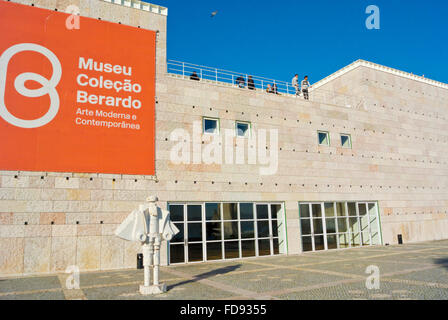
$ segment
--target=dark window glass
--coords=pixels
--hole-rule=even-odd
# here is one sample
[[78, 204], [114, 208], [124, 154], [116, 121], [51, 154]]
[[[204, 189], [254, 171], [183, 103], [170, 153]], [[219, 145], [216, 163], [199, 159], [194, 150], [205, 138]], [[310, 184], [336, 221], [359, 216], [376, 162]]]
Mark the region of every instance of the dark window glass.
[[337, 240], [336, 235], [329, 235], [331, 236], [327, 236], [327, 243], [328, 249], [337, 249]]
[[300, 207], [300, 216], [301, 218], [305, 218], [310, 217], [309, 204], [301, 204]]
[[347, 222], [346, 218], [338, 218], [338, 232], [342, 233], [347, 232]]
[[323, 228], [322, 219], [313, 219], [313, 228], [314, 234], [322, 234], [323, 232]]
[[273, 219], [277, 219], [280, 215], [281, 217], [281, 205], [277, 204], [272, 204], [271, 207], [271, 218]]
[[279, 240], [278, 238], [274, 238], [273, 240], [273, 244], [274, 254], [277, 254], [275, 255], [279, 254]]
[[229, 242], [225, 242], [225, 257], [226, 259], [239, 258], [239, 242], [237, 241], [231, 241]]
[[222, 242], [208, 242], [207, 245], [207, 260], [221, 260], [222, 258]]
[[328, 217], [334, 217], [335, 213], [334, 215], [334, 207], [333, 203], [325, 203], [324, 206], [325, 212], [325, 216]]
[[207, 203], [205, 204], [206, 216], [206, 220], [221, 220], [220, 204], [218, 203]]
[[259, 256], [271, 255], [270, 246], [270, 241], [269, 239], [266, 239], [262, 240], [258, 240], [259, 252]]
[[182, 205], [169, 205], [169, 207], [170, 217], [171, 221], [184, 221], [184, 214], [183, 209], [184, 211], [184, 206]]
[[334, 219], [326, 219], [326, 232], [329, 233], [336, 233], [336, 220]]
[[189, 244], [188, 247], [188, 261], [190, 262], [194, 262], [203, 261], [203, 257], [202, 244]]
[[363, 216], [367, 214], [366, 207], [367, 206], [363, 203], [359, 204], [358, 205], [358, 209], [360, 217], [361, 216]]
[[247, 135], [248, 133], [249, 128], [249, 124], [247, 123], [245, 123], [237, 122], [236, 126], [237, 128], [237, 135], [239, 136], [243, 136], [243, 137]]
[[207, 222], [206, 225], [206, 240], [210, 241], [211, 240], [221, 240], [221, 222]]
[[316, 236], [314, 237], [315, 243], [315, 249], [316, 251], [320, 250], [324, 250], [325, 249], [324, 242], [324, 236]]
[[301, 219], [301, 227], [302, 233], [303, 235], [307, 235], [311, 234], [311, 228], [310, 219]]
[[237, 210], [237, 204], [235, 203], [224, 203], [223, 206], [223, 220], [236, 220], [238, 219]]
[[326, 145], [330, 144], [328, 142], [328, 133], [320, 132], [318, 133], [319, 143], [321, 145]]
[[255, 247], [255, 241], [253, 240], [245, 240], [241, 242], [242, 250], [242, 257], [251, 257], [256, 256]]
[[272, 234], [274, 237], [278, 237], [278, 227], [277, 220], [271, 220]]
[[204, 132], [207, 133], [217, 133], [217, 131], [218, 121], [214, 119], [204, 119]]
[[345, 203], [338, 202], [340, 203], [336, 203], [337, 215], [338, 217], [342, 216], [346, 216], [345, 209]]
[[341, 143], [342, 147], [349, 148], [351, 147], [350, 142], [350, 137], [346, 135], [341, 135]]
[[170, 245], [170, 262], [171, 264], [178, 263], [185, 263], [185, 253], [184, 248], [185, 248], [184, 244], [179, 244], [175, 245]]
[[258, 221], [257, 223], [258, 233], [258, 237], [260, 238], [269, 237], [270, 233], [269, 232], [269, 222], [267, 221]]
[[188, 223], [188, 241], [191, 242], [198, 241], [202, 241], [202, 224], [200, 223]]
[[175, 226], [179, 229], [179, 233], [176, 234], [170, 241], [171, 243], [175, 243], [184, 242], [184, 224], [182, 223], [175, 223]]
[[314, 218], [318, 217], [322, 217], [322, 211], [321, 204], [312, 204], [312, 214]]
[[303, 237], [302, 238], [302, 250], [305, 252], [314, 250], [312, 248], [312, 240], [311, 236], [305, 236]]
[[202, 206], [200, 205], [187, 205], [187, 215], [188, 221], [202, 221]]
[[241, 238], [255, 238], [254, 227], [254, 222], [252, 221], [242, 221], [241, 224]]
[[238, 239], [238, 222], [234, 221], [236, 222], [224, 222], [224, 238], [225, 240], [230, 239]]
[[358, 215], [356, 213], [356, 203], [347, 203], [348, 207], [348, 210], [349, 216], [354, 216]]
[[268, 205], [258, 205], [256, 206], [257, 214], [257, 218], [260, 219], [267, 219], [269, 218], [268, 209]]
[[245, 220], [254, 219], [253, 208], [253, 204], [251, 203], [241, 203], [240, 206], [240, 219]]

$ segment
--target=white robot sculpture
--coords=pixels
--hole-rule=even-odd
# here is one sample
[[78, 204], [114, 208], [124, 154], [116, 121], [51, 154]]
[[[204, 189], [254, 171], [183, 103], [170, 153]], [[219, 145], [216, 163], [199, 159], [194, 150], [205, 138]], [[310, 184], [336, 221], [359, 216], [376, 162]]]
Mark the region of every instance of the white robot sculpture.
[[[159, 284], [160, 246], [162, 240], [169, 241], [179, 232], [178, 228], [171, 222], [169, 212], [156, 206], [157, 197], [150, 196], [145, 204], [140, 205], [138, 210], [134, 210], [122, 223], [115, 231], [115, 235], [125, 240], [132, 241], [137, 241], [141, 243], [143, 248], [144, 284], [140, 286], [140, 293], [144, 295], [157, 294], [166, 292], [166, 284]], [[150, 284], [150, 267], [153, 266], [153, 285]]]

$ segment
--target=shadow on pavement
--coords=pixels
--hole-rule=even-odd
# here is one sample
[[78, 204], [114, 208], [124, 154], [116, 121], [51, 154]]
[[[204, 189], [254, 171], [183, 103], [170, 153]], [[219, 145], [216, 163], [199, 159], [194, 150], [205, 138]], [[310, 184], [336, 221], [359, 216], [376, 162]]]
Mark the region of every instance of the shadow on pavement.
[[447, 269], [448, 269], [448, 258], [441, 258], [437, 259], [434, 259], [434, 263], [435, 263], [444, 267]]
[[234, 271], [240, 268], [242, 264], [238, 264], [238, 265], [229, 266], [217, 269], [201, 274], [194, 276], [193, 275], [193, 279], [188, 280], [177, 283], [167, 287], [168, 290], [175, 288], [175, 287], [198, 281], [204, 279], [208, 278], [213, 276], [226, 274]]

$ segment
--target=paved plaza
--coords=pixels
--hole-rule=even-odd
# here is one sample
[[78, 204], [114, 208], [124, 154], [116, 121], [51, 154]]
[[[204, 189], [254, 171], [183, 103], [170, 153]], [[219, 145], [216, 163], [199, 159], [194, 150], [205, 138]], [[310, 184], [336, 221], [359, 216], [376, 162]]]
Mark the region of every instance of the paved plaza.
[[[0, 278], [0, 300], [15, 299], [89, 299], [156, 299], [169, 300], [173, 299], [242, 300], [252, 299], [275, 300], [321, 300], [325, 299], [378, 300], [448, 299], [448, 240], [413, 244], [378, 247], [369, 247], [301, 254], [296, 256], [281, 256], [219, 262], [171, 266], [161, 268], [160, 278], [168, 285], [168, 293], [156, 296], [141, 296], [137, 290], [143, 279], [143, 270], [128, 270], [82, 273], [80, 277], [80, 289], [65, 290], [66, 274], [60, 274], [13, 278]], [[380, 289], [370, 289], [366, 288], [367, 268], [373, 265], [380, 269]]]

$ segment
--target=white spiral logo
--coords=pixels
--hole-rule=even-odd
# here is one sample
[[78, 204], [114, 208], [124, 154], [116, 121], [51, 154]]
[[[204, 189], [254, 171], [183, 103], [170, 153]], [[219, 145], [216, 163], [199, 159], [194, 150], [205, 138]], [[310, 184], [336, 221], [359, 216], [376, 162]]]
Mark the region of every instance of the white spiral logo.
[[[8, 48], [0, 57], [0, 116], [9, 123], [15, 126], [23, 128], [35, 128], [43, 126], [47, 124], [54, 119], [58, 112], [60, 103], [58, 94], [56, 88], [62, 76], [62, 70], [61, 65], [56, 55], [46, 48], [37, 44], [27, 43], [23, 43]], [[6, 107], [5, 102], [5, 91], [7, 75], [7, 71], [10, 59], [16, 54], [25, 51], [32, 51], [37, 52], [45, 56], [51, 62], [53, 71], [51, 79], [49, 80], [38, 74], [29, 72], [18, 75], [14, 82], [14, 86], [18, 93], [26, 97], [34, 98], [43, 96], [48, 94], [50, 98], [50, 107], [47, 113], [40, 118], [32, 120], [26, 120], [18, 118], [11, 114]], [[43, 87], [36, 89], [29, 89], [25, 87], [25, 81], [35, 81]]]

